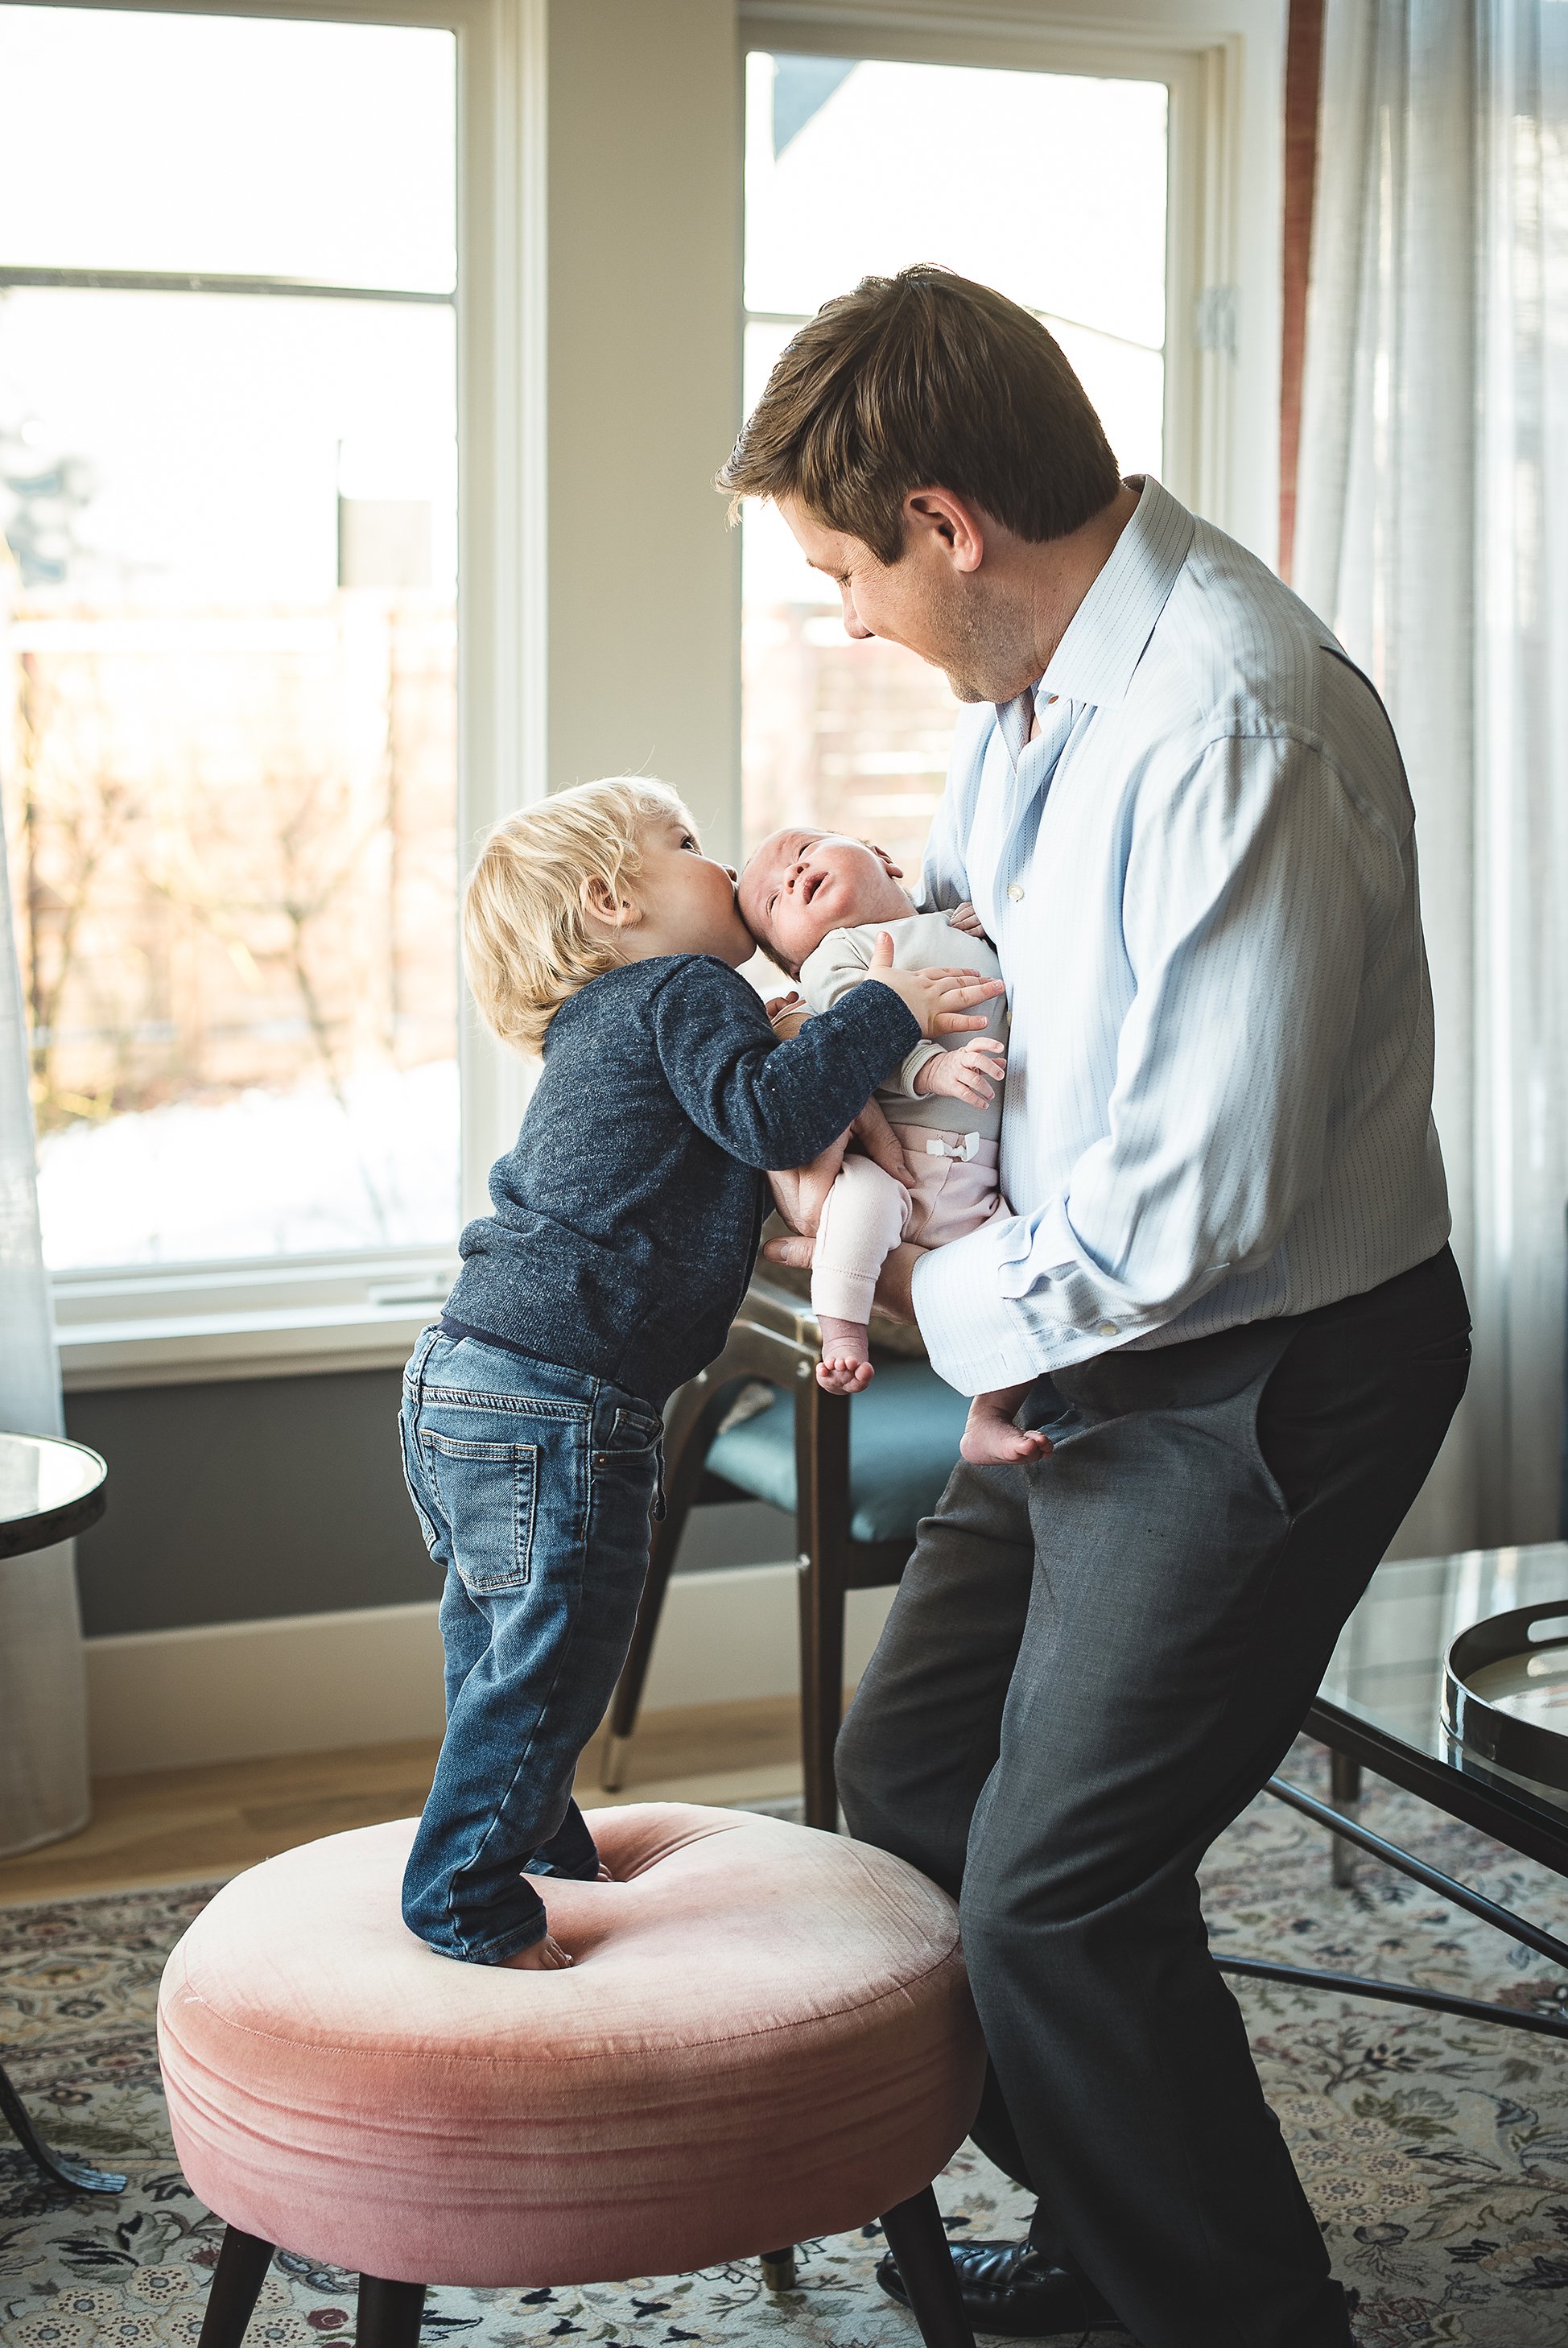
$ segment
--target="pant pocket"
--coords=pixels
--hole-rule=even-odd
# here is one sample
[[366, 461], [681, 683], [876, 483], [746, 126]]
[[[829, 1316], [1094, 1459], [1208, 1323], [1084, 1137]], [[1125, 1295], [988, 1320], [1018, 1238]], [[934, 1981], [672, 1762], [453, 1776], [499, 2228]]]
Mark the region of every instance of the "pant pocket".
[[465, 1586], [478, 1596], [522, 1587], [530, 1577], [539, 1468], [537, 1446], [469, 1439], [427, 1431], [420, 1438], [429, 1474], [449, 1526], [452, 1562]]

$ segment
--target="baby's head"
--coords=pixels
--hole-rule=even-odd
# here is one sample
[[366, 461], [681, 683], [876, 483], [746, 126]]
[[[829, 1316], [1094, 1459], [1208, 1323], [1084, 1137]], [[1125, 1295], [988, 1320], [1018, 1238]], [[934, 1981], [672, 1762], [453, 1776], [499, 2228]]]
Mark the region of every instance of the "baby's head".
[[464, 892], [462, 953], [469, 983], [486, 1023], [503, 1042], [537, 1055], [556, 1009], [592, 980], [629, 961], [682, 953], [713, 954], [737, 967], [750, 958], [754, 947], [737, 910], [733, 873], [702, 855], [694, 820], [675, 791], [656, 780], [624, 776], [567, 788], [499, 822], [484, 841]]
[[894, 877], [894, 868], [883, 850], [844, 835], [800, 828], [778, 830], [763, 842], [743, 869], [738, 887], [739, 910], [748, 930], [770, 958], [792, 976], [831, 930], [907, 917], [915, 908]]

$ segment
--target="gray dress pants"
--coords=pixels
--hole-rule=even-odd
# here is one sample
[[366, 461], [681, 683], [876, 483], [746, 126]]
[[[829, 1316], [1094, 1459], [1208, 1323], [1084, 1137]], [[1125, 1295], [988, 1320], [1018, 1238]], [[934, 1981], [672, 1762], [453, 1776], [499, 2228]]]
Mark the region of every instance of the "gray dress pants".
[[975, 2139], [1041, 2201], [1032, 2237], [1042, 2250], [1091, 2281], [1145, 2348], [1344, 2348], [1351, 2333], [1319, 2231], [1255, 2073], [1240, 2010], [1210, 1956], [1195, 1872], [1204, 1850], [1273, 1773], [1299, 1729], [1343, 1625], [1429, 1469], [1467, 1380], [1470, 1320], [1457, 1268], [1449, 1251], [1357, 1298], [1161, 1350], [1110, 1354], [1040, 1383], [1022, 1423], [1046, 1426], [1057, 1448], [1027, 1469], [958, 1468], [919, 1541], [839, 1742], [837, 1769], [849, 1830], [904, 1858], [959, 1897], [968, 1969], [994, 2066]]

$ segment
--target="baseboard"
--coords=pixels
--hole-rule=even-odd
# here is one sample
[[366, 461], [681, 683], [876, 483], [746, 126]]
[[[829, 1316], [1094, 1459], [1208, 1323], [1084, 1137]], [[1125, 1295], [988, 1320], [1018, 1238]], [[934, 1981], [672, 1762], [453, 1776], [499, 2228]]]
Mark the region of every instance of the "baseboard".
[[[438, 1736], [442, 1724], [441, 1648], [435, 1603], [419, 1603], [88, 1639], [86, 1645], [93, 1774], [106, 1776]], [[798, 1689], [797, 1573], [792, 1562], [677, 1575], [670, 1585], [647, 1684], [645, 1708], [657, 1709], [786, 1694]], [[879, 1633], [892, 1591], [852, 1591], [848, 1605], [846, 1679], [857, 1679]]]

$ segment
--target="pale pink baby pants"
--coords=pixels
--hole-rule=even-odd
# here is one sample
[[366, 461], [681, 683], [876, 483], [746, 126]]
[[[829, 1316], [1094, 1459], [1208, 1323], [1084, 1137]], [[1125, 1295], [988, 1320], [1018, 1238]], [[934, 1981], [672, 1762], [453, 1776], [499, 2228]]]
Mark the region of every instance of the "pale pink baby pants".
[[910, 1169], [908, 1182], [901, 1182], [863, 1155], [847, 1157], [821, 1212], [814, 1253], [810, 1298], [817, 1313], [862, 1325], [869, 1320], [877, 1276], [885, 1259], [901, 1239], [932, 1249], [965, 1235], [989, 1220], [1003, 1205], [998, 1185], [999, 1147], [995, 1141], [912, 1125], [893, 1125]]

